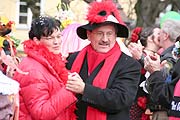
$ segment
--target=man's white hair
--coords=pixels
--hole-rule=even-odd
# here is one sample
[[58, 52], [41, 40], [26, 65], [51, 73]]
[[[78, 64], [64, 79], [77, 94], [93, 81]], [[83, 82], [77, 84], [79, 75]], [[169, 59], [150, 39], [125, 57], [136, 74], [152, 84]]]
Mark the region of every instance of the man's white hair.
[[177, 41], [176, 40], [180, 35], [180, 20], [176, 20], [168, 19], [170, 20], [166, 20], [163, 24], [161, 29], [168, 34], [169, 34], [170, 40], [173, 42]]

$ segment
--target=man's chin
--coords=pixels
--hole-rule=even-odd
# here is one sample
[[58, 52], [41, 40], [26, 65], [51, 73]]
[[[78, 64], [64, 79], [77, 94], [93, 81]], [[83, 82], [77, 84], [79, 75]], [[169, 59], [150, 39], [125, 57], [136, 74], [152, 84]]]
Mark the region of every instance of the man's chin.
[[106, 53], [111, 49], [107, 48], [102, 48], [100, 49], [96, 52], [102, 53]]

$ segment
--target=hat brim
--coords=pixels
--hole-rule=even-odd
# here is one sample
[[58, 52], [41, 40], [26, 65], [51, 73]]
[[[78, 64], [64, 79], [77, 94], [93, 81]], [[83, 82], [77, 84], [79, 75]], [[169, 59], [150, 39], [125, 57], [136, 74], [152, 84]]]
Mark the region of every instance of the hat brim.
[[110, 23], [115, 23], [113, 24], [117, 25], [118, 32], [117, 33], [117, 37], [128, 38], [129, 32], [128, 28], [124, 25], [108, 21], [107, 21], [103, 23], [97, 23], [91, 24], [89, 23], [85, 25], [80, 26], [76, 29], [78, 30], [76, 31], [78, 36], [83, 39], [87, 39], [87, 35], [86, 31], [89, 30], [93, 30], [101, 26], [103, 25], [101, 24], [107, 23], [105, 24]]

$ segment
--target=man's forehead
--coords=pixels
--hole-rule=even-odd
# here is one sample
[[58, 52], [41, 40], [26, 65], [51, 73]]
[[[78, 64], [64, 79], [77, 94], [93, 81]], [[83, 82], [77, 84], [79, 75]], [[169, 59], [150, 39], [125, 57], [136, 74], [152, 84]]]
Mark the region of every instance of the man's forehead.
[[93, 30], [91, 31], [101, 31], [99, 30], [105, 31], [110, 29], [111, 30], [115, 30], [115, 26], [112, 24], [108, 24], [106, 25], [100, 26]]

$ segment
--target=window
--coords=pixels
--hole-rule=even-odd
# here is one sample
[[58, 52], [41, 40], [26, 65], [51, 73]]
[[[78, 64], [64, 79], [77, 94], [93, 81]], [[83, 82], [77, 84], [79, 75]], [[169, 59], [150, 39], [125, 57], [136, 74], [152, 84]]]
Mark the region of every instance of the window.
[[20, 7], [19, 14], [20, 12], [19, 17], [19, 24], [27, 24], [28, 13], [28, 9], [27, 4], [26, 2], [23, 2], [23, 0], [20, 0]]
[[32, 10], [39, 10], [40, 12], [40, 0], [36, 0], [39, 1], [35, 3], [28, 7], [26, 0], [19, 0], [18, 5], [18, 13], [17, 20], [16, 20], [18, 24], [17, 23], [17, 28], [20, 29], [28, 29], [30, 27], [33, 15], [33, 13], [29, 7], [33, 7], [34, 9]]

